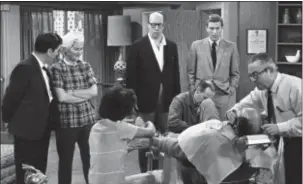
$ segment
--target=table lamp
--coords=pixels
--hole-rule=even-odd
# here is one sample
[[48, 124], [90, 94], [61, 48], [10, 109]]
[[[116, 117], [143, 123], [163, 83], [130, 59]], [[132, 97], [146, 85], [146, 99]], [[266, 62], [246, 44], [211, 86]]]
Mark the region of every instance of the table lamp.
[[114, 15], [116, 16], [108, 16], [108, 26], [107, 45], [110, 46], [118, 46], [120, 47], [119, 52], [119, 57], [117, 61], [115, 62], [114, 67], [115, 77], [116, 83], [123, 85], [124, 85], [125, 77], [124, 77], [126, 70], [126, 63], [124, 60], [124, 52], [125, 46], [131, 45], [132, 41], [131, 40], [131, 21], [130, 16]]

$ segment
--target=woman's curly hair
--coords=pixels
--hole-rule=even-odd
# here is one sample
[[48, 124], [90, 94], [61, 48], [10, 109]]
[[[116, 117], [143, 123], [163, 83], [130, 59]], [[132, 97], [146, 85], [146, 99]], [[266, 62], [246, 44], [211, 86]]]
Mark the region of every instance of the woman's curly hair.
[[137, 98], [134, 91], [131, 89], [124, 88], [120, 86], [114, 86], [107, 91], [102, 98], [100, 103], [99, 112], [100, 117], [105, 119], [109, 119], [113, 121], [121, 120], [130, 115], [132, 115], [133, 112], [136, 107], [137, 102]]

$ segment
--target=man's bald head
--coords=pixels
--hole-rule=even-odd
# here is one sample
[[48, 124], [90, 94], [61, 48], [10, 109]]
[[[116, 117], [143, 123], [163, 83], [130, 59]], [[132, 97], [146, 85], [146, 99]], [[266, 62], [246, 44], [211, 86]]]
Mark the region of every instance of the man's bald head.
[[164, 21], [164, 18], [162, 14], [158, 12], [154, 12], [150, 14], [149, 19], [149, 23], [162, 23], [163, 25]]
[[164, 19], [164, 18], [162, 14], [158, 12], [154, 12], [150, 14], [149, 18], [149, 22], [148, 29], [150, 36], [154, 39], [161, 39], [164, 26], [163, 27]]

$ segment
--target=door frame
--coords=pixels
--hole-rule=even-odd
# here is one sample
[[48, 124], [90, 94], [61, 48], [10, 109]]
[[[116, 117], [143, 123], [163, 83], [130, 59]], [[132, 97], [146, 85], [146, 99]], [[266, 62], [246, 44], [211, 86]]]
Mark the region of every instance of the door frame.
[[[2, 107], [2, 99], [3, 93], [2, 72], [3, 63], [2, 54], [2, 2], [0, 2], [0, 8], [1, 6], [0, 13], [0, 107]], [[0, 130], [1, 132], [4, 128], [4, 124], [2, 120], [2, 111], [0, 111]]]

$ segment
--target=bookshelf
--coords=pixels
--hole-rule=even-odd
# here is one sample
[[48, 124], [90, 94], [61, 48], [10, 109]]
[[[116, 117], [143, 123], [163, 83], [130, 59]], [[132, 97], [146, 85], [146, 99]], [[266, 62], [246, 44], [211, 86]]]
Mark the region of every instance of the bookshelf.
[[[302, 17], [300, 22], [297, 17], [298, 11], [301, 11], [302, 16], [302, 2], [298, 1], [291, 2], [289, 1], [285, 1], [283, 2], [277, 2], [277, 20], [276, 25], [277, 23], [276, 32], [276, 59], [280, 72], [289, 74], [297, 76], [302, 78]], [[297, 49], [301, 51], [299, 60], [295, 63], [291, 63], [286, 60], [286, 55], [295, 56], [297, 52]], [[286, 11], [288, 11], [289, 21], [284, 21], [284, 15]]]

